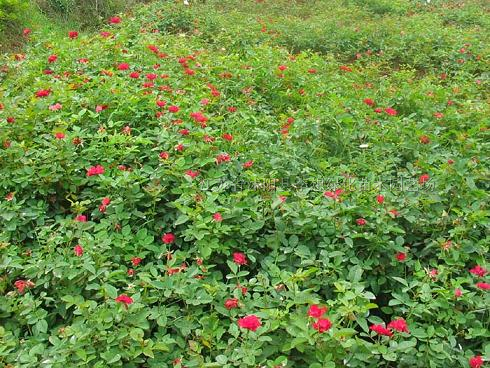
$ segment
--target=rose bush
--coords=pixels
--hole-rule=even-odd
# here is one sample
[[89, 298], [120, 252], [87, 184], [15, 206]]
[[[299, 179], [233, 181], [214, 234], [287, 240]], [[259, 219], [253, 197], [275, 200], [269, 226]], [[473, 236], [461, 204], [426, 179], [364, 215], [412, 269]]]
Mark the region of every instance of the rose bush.
[[[107, 25], [96, 34], [75, 29], [54, 40], [33, 28], [24, 54], [4, 55], [0, 96], [0, 362], [7, 367], [356, 367], [481, 367], [489, 358], [488, 171], [488, 76], [489, 33], [476, 31], [489, 23], [485, 13], [475, 15], [476, 0], [456, 8], [449, 3], [411, 8], [410, 2], [316, 1], [315, 9], [300, 3], [226, 0], [191, 5], [158, 2], [133, 10], [133, 14], [107, 18]], [[303, 16], [307, 34], [292, 23], [299, 13]], [[445, 40], [420, 38], [424, 30]], [[328, 38], [325, 29], [336, 29]], [[360, 24], [351, 23], [357, 13]]]

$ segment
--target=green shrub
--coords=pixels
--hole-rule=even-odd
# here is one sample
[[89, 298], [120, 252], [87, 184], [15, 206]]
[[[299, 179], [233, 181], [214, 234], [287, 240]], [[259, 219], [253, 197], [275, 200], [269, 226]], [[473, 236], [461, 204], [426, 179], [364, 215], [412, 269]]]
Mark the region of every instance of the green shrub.
[[208, 368], [214, 367], [321, 368], [350, 367], [425, 368], [478, 366], [479, 356], [490, 359], [489, 223], [488, 100], [489, 77], [486, 67], [490, 34], [467, 27], [443, 27], [445, 9], [426, 7], [407, 17], [393, 13], [374, 15], [368, 4], [349, 5], [339, 0], [317, 0], [313, 11], [307, 2], [276, 1], [208, 0], [205, 4], [179, 5], [155, 2], [95, 31], [46, 36], [44, 29], [33, 29], [24, 55], [5, 55], [0, 88], [0, 366], [11, 368], [111, 367]]
[[6, 27], [8, 27], [19, 22], [25, 14], [28, 6], [26, 1], [18, 0], [0, 0], [0, 32], [4, 31]]

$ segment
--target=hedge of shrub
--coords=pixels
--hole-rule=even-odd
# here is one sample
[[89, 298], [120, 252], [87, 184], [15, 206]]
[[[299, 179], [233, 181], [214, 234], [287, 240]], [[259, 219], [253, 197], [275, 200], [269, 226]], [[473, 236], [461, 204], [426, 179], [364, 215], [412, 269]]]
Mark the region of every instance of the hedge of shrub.
[[[112, 16], [98, 33], [74, 29], [61, 37], [46, 38], [39, 28], [26, 33], [29, 43], [24, 52], [2, 57], [0, 95], [0, 364], [7, 367], [422, 367], [482, 367], [490, 357], [488, 248], [489, 242], [488, 180], [489, 174], [488, 32], [476, 32], [489, 21], [476, 0], [463, 4], [441, 1], [423, 7], [410, 1], [382, 2], [382, 10], [372, 2], [331, 0], [310, 2], [210, 0], [188, 6], [160, 1], [133, 10], [131, 15]], [[294, 23], [301, 16], [304, 29]]]

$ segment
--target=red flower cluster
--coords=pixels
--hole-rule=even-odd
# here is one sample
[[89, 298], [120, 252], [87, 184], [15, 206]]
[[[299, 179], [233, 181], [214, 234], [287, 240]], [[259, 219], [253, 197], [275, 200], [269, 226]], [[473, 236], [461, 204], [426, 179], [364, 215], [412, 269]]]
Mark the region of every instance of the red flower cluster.
[[93, 166], [88, 169], [87, 170], [87, 176], [92, 176], [104, 174], [105, 170], [103, 166], [99, 165], [95, 165], [97, 166]]
[[31, 288], [35, 287], [35, 285], [32, 281], [28, 280], [18, 280], [14, 282], [14, 285], [17, 289], [20, 294], [23, 294], [26, 288]]
[[327, 307], [321, 307], [317, 305], [311, 305], [308, 310], [307, 314], [308, 316], [316, 319], [316, 320], [312, 325], [312, 327], [320, 333], [323, 333], [329, 330], [332, 326], [332, 322], [327, 318], [322, 318], [322, 316], [328, 311]]
[[255, 331], [262, 325], [261, 321], [257, 316], [253, 315], [250, 315], [245, 317], [238, 319], [237, 324], [238, 322], [239, 327], [253, 331]]
[[122, 294], [115, 298], [115, 302], [123, 304], [126, 308], [131, 304], [133, 303], [133, 299], [130, 297], [124, 294]]
[[162, 241], [166, 244], [170, 244], [174, 242], [175, 240], [175, 235], [172, 233], [165, 233], [162, 237]]
[[476, 276], [480, 277], [484, 277], [488, 272], [487, 270], [479, 265], [476, 265], [475, 267], [469, 270], [470, 273]]
[[236, 308], [238, 308], [238, 306], [239, 300], [235, 298], [229, 298], [231, 299], [227, 299], [224, 304], [225, 308], [229, 310]]
[[391, 336], [393, 335], [393, 330], [400, 332], [402, 332], [409, 333], [408, 326], [406, 322], [403, 318], [399, 318], [392, 321], [385, 327], [381, 324], [374, 324], [370, 326], [370, 329], [380, 335]]
[[241, 265], [247, 265], [247, 259], [246, 255], [240, 252], [236, 252], [234, 253], [233, 254], [233, 260], [236, 264]]

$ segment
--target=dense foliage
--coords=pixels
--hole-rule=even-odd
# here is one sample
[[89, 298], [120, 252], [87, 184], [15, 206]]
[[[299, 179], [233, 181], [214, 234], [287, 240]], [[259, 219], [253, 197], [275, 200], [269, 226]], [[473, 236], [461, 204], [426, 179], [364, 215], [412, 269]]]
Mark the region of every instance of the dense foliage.
[[61, 37], [46, 38], [37, 28], [23, 32], [29, 43], [24, 53], [4, 56], [0, 97], [0, 364], [9, 367], [380, 367], [481, 367], [490, 358], [488, 249], [489, 105], [489, 20], [484, 1], [451, 1], [317, 0], [313, 2], [214, 0], [189, 6], [158, 1], [112, 19], [98, 34], [74, 30]]

